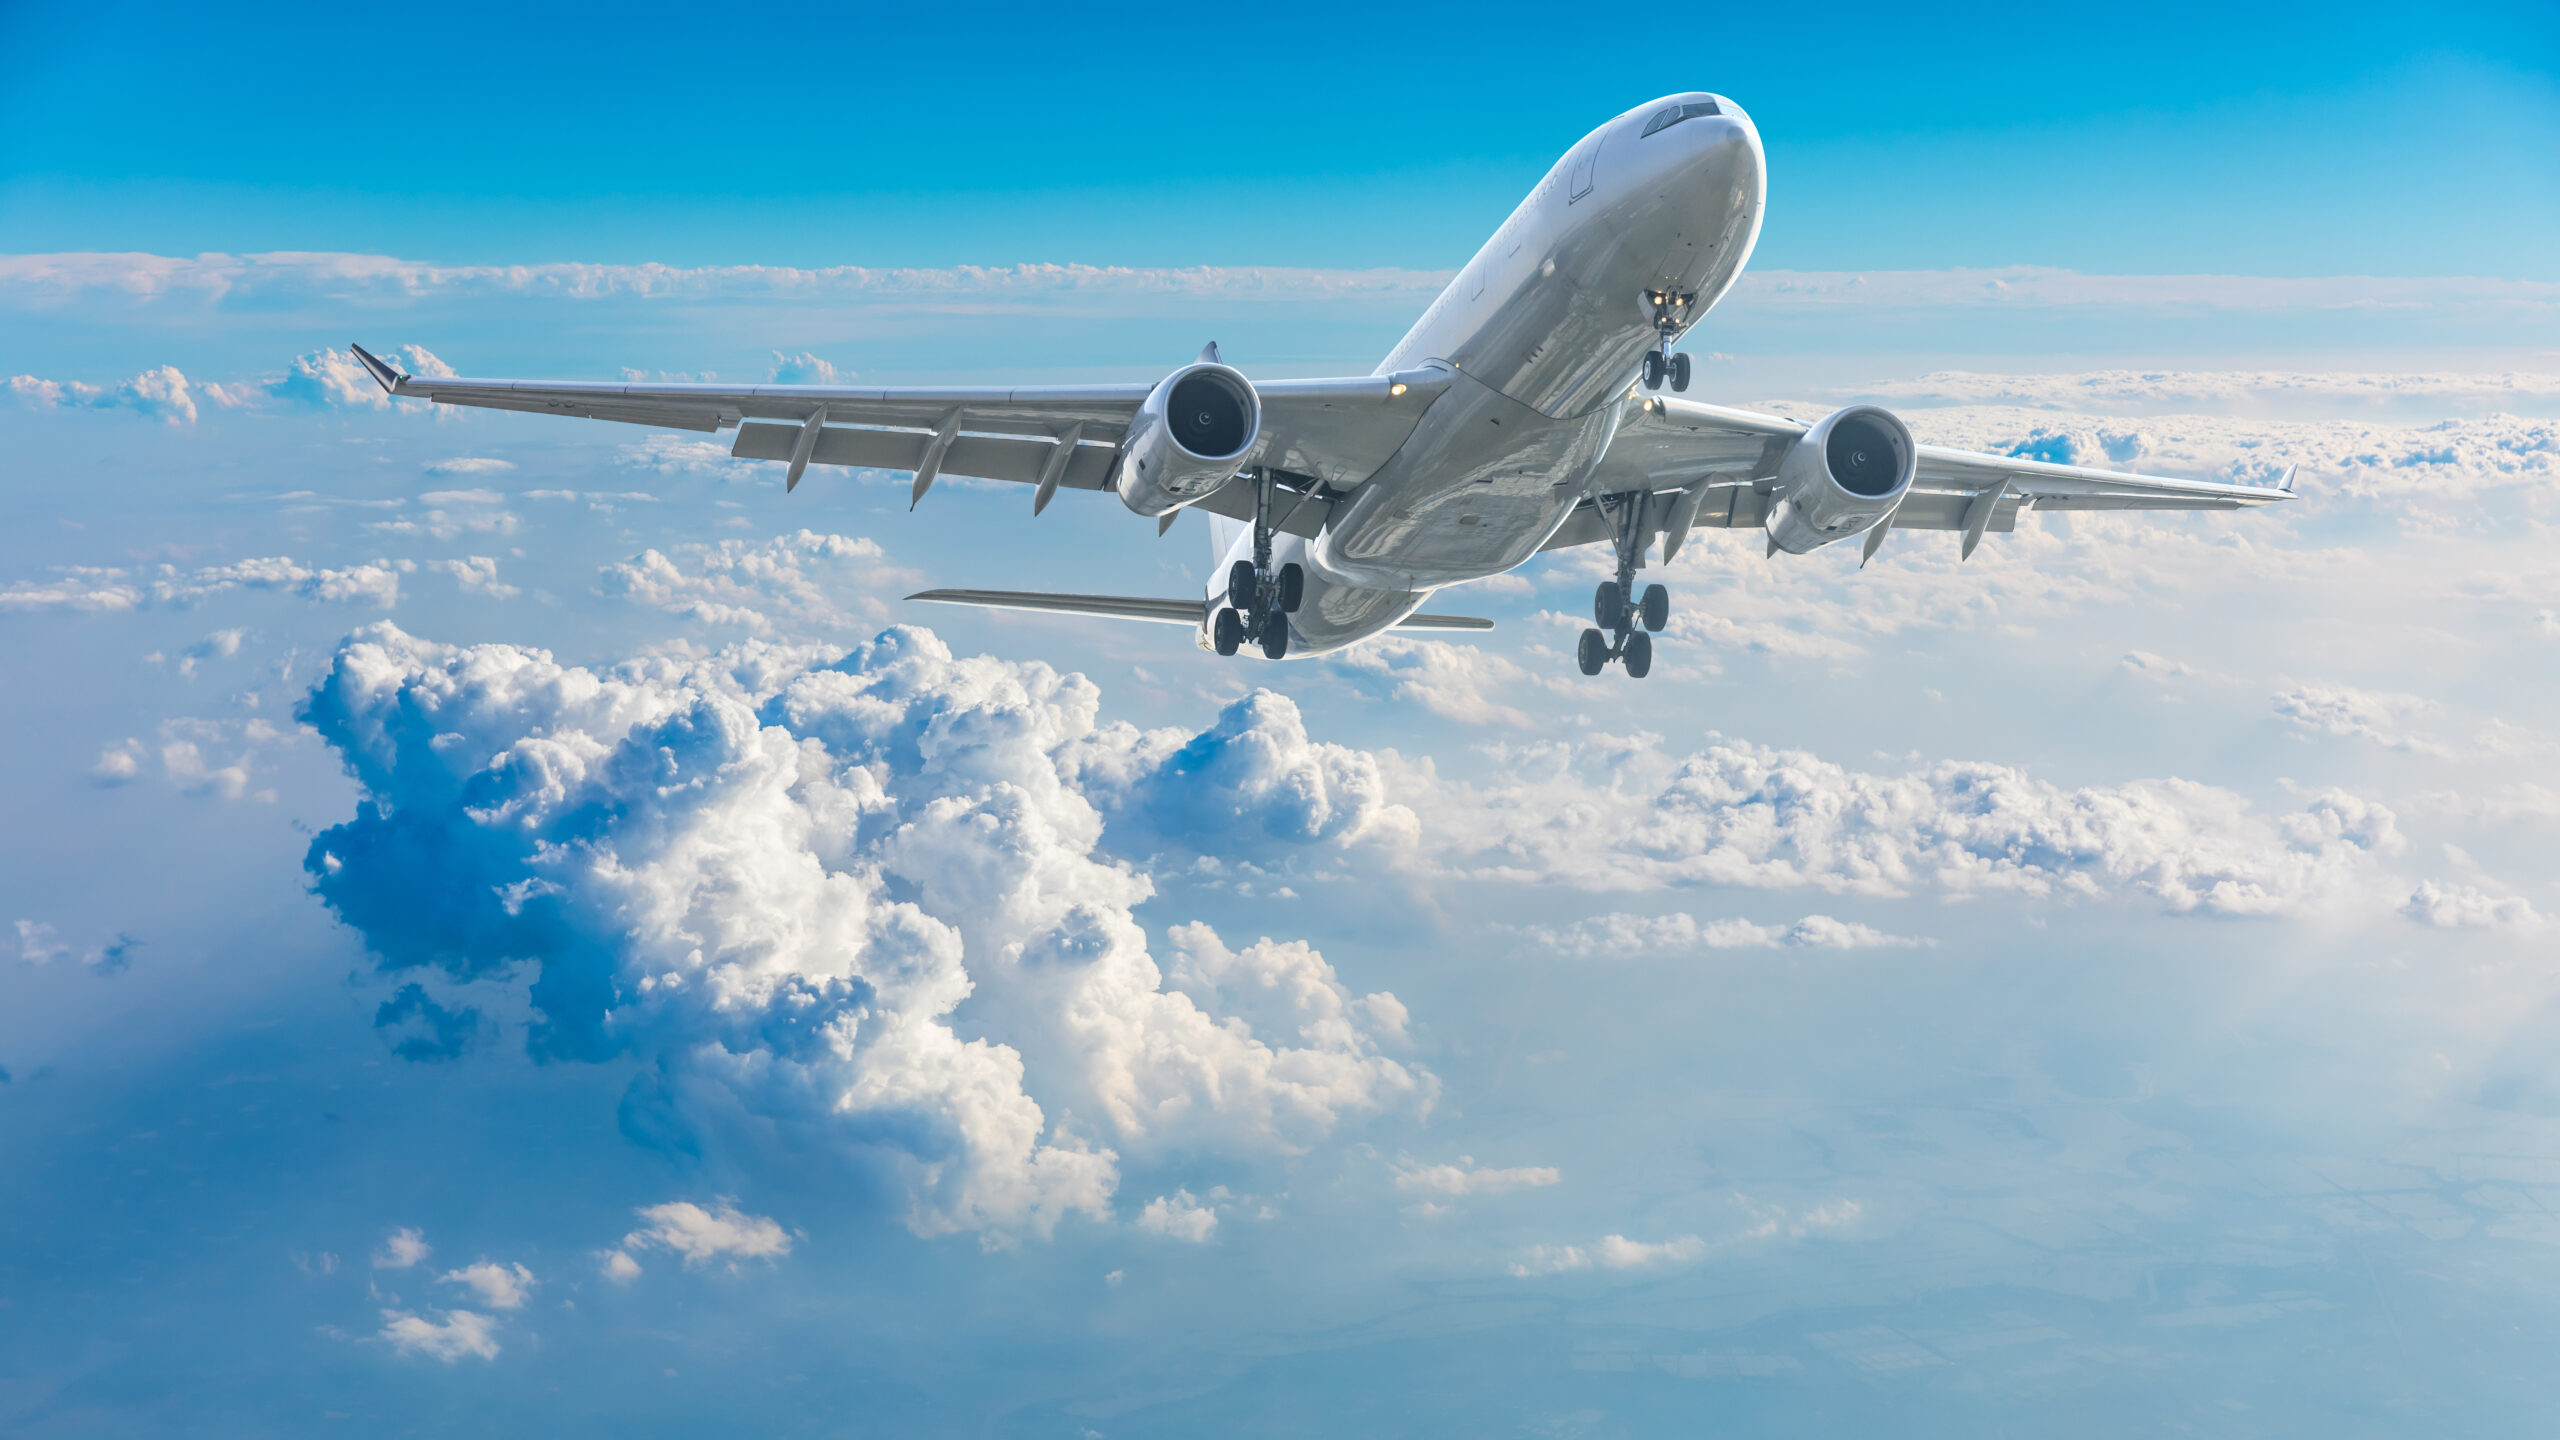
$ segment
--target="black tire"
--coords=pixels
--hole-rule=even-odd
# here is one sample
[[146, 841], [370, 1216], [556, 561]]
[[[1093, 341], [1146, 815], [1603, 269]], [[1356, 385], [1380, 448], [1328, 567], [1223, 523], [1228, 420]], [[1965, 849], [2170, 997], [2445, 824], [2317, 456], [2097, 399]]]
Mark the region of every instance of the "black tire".
[[1265, 618], [1260, 639], [1262, 653], [1269, 659], [1277, 661], [1284, 658], [1288, 652], [1290, 635], [1288, 618], [1285, 613], [1275, 610]]
[[1615, 581], [1603, 581], [1596, 587], [1593, 614], [1595, 624], [1605, 630], [1615, 630], [1623, 627], [1627, 608], [1625, 596]]
[[1587, 629], [1581, 633], [1577, 648], [1577, 662], [1582, 674], [1595, 677], [1608, 662], [1608, 641], [1599, 629]]
[[1673, 356], [1670, 365], [1670, 377], [1671, 387], [1674, 391], [1683, 392], [1688, 388], [1692, 377], [1692, 360], [1689, 354], [1682, 352]]
[[1230, 605], [1241, 611], [1253, 611], [1258, 603], [1258, 576], [1252, 561], [1238, 560], [1231, 564], [1227, 589], [1227, 597]]
[[1231, 608], [1222, 608], [1215, 617], [1212, 627], [1212, 641], [1214, 652], [1223, 657], [1235, 655], [1241, 647], [1244, 635], [1241, 619], [1237, 611]]
[[1643, 631], [1635, 631], [1626, 638], [1620, 658], [1630, 678], [1642, 678], [1649, 673], [1651, 658], [1651, 637]]
[[1650, 351], [1644, 356], [1642, 370], [1642, 380], [1645, 388], [1656, 390], [1661, 389], [1665, 376], [1665, 368], [1663, 358], [1659, 351]]
[[1278, 578], [1279, 607], [1283, 613], [1294, 614], [1299, 610], [1304, 594], [1304, 571], [1297, 563], [1283, 565]]
[[1658, 584], [1648, 586], [1643, 592], [1640, 606], [1643, 629], [1658, 633], [1666, 627], [1668, 618], [1669, 598], [1666, 586]]

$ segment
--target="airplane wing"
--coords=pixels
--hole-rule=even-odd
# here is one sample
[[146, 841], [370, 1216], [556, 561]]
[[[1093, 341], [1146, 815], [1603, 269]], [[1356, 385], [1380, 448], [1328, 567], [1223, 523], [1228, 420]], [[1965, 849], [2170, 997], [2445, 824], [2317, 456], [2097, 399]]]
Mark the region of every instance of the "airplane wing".
[[[734, 429], [733, 457], [784, 462], [791, 487], [810, 463], [916, 472], [915, 499], [942, 473], [1037, 485], [1041, 506], [1055, 489], [1108, 489], [1127, 427], [1153, 387], [1148, 383], [1078, 386], [910, 388], [497, 380], [407, 375], [359, 346], [349, 348], [387, 394], [435, 403], [587, 418], [709, 433]], [[1430, 368], [1397, 375], [1256, 383], [1263, 410], [1263, 440], [1250, 460], [1304, 479], [1279, 528], [1310, 537], [1320, 533], [1330, 505], [1313, 491], [1357, 485], [1393, 455], [1452, 377], [1446, 369]], [[1250, 488], [1239, 484], [1199, 502], [1199, 508], [1248, 520], [1253, 513]]]
[[[1754, 528], [1763, 522], [1779, 461], [1809, 427], [1791, 419], [1670, 397], [1647, 397], [1623, 420], [1591, 486], [1594, 493], [1681, 492], [1682, 503], [1665, 507], [1661, 528]], [[2010, 532], [2021, 510], [2244, 509], [2292, 498], [2292, 471], [2275, 486], [2258, 486], [2120, 472], [1920, 445], [1912, 490], [1888, 521], [1892, 529], [1964, 530], [1974, 539], [1984, 532]], [[1544, 548], [1552, 549], [1607, 540], [1614, 534], [1608, 520], [1587, 499]], [[1685, 525], [1677, 520], [1694, 492], [1697, 505]], [[1988, 499], [1991, 509], [1977, 513], [1976, 502]]]

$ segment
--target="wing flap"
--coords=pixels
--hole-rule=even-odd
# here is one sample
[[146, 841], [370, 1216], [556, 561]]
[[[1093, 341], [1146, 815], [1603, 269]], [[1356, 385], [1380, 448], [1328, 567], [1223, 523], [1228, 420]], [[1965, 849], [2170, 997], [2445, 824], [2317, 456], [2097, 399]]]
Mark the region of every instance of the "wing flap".
[[[933, 436], [917, 431], [831, 425], [821, 431], [809, 457], [811, 463], [913, 472]], [[964, 434], [952, 441], [939, 470], [945, 474], [1026, 483], [1036, 483], [1055, 446], [1052, 440]], [[731, 452], [737, 459], [790, 460], [800, 433], [800, 426], [748, 421], [740, 425]], [[1064, 489], [1103, 489], [1117, 456], [1115, 447], [1080, 443], [1059, 483]]]

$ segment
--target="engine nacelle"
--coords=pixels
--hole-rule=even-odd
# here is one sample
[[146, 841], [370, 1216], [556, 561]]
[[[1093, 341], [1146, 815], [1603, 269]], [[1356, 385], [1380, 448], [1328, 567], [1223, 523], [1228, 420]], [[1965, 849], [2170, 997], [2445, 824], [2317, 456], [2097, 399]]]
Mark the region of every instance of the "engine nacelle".
[[1126, 506], [1140, 514], [1159, 517], [1208, 495], [1237, 473], [1259, 441], [1260, 402], [1252, 385], [1239, 371], [1215, 361], [1202, 361], [1175, 372], [1152, 391], [1135, 416], [1123, 442], [1116, 486]]
[[1798, 555], [1861, 533], [1889, 517], [1907, 494], [1916, 474], [1917, 446], [1904, 423], [1890, 412], [1873, 406], [1852, 406], [1834, 412], [1807, 431], [1781, 460], [1764, 526], [1777, 548]]

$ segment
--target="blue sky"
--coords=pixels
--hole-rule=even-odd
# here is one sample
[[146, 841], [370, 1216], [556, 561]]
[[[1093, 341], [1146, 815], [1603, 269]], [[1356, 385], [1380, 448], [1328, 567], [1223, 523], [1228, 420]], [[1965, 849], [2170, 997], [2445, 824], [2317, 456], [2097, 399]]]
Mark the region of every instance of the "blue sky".
[[[192, 10], [0, 11], [0, 881], [0, 1431], [13, 1436], [296, 1433], [1439, 1434], [2516, 1434], [2552, 1413], [2560, 1169], [2552, 940], [2560, 912], [2560, 592], [2548, 560], [2560, 489], [2560, 120], [2547, 9], [1984, 12], [1955, 28], [1894, 13], [1743, 17], [1655, 46], [1624, 16], [1304, 8], [1262, 33], [1207, 17], [763, 11], [725, 32], [681, 12], [274, 13], [252, 28]], [[1574, 674], [1568, 652], [1598, 561], [1565, 553], [1440, 601], [1500, 628], [1280, 666], [1213, 660], [1177, 631], [903, 606], [926, 583], [1183, 594], [1207, 562], [1201, 529], [954, 480], [907, 514], [905, 477], [820, 471], [798, 489], [687, 434], [388, 405], [342, 358], [346, 340], [472, 373], [977, 380], [1149, 376], [1215, 339], [1252, 375], [1364, 372], [1555, 152], [1637, 99], [1696, 84], [1739, 96], [1769, 137], [1774, 208], [1754, 271], [1694, 341], [1708, 398], [1808, 415], [1857, 399], [1895, 406], [1926, 441], [2241, 480], [2301, 466], [2301, 499], [2251, 515], [2037, 517], [1960, 565], [1948, 536], [1770, 562], [1748, 536], [1703, 536], [1662, 572], [1679, 610], [1646, 682]]]

